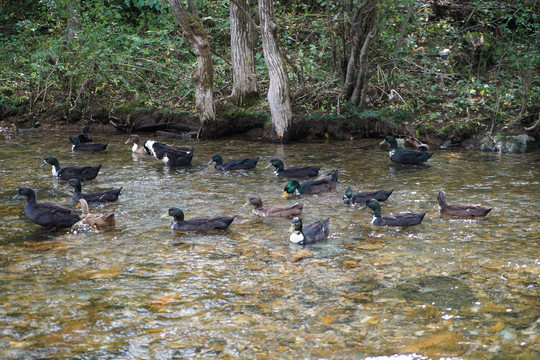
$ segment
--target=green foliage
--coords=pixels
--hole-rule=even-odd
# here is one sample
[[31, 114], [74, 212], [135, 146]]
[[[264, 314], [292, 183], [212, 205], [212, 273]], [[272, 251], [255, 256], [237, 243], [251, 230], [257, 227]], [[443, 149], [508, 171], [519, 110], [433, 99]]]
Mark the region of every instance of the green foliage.
[[[434, 12], [433, 2], [410, 0], [400, 2], [380, 0], [379, 34], [373, 40], [368, 59], [371, 71], [367, 91], [369, 99], [364, 109], [342, 102], [340, 73], [350, 50], [349, 31], [345, 16], [338, 2], [323, 0], [283, 0], [274, 3], [280, 45], [285, 58], [296, 109], [330, 121], [336, 118], [375, 117], [396, 126], [416, 127], [419, 134], [437, 134], [444, 137], [453, 132], [468, 134], [490, 124], [505, 126], [515, 124], [540, 102], [540, 13], [537, 0], [504, 1], [448, 2], [448, 12]], [[82, 27], [74, 42], [65, 42], [68, 0], [30, 1], [24, 8], [17, 2], [5, 2], [1, 4], [0, 41], [2, 48], [0, 55], [0, 102], [8, 107], [27, 106], [34, 107], [58, 105], [68, 109], [96, 106], [114, 109], [119, 106], [156, 107], [194, 111], [194, 90], [190, 76], [197, 65], [191, 47], [183, 38], [166, 0], [82, 0]], [[231, 89], [229, 0], [195, 0], [214, 53], [214, 80], [217, 102], [226, 102]], [[259, 42], [256, 46], [256, 67], [261, 98], [257, 109], [268, 109], [265, 101], [269, 80], [261, 47]], [[399, 49], [395, 49], [397, 37], [411, 5], [413, 10]], [[471, 34], [483, 34], [490, 47], [479, 47], [470, 41]], [[45, 60], [48, 54], [56, 60], [55, 66]]]

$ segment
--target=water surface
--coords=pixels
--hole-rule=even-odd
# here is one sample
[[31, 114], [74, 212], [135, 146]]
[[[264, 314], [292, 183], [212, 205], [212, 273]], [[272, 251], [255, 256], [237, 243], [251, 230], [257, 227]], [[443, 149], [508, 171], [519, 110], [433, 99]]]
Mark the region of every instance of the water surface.
[[[540, 358], [540, 302], [539, 211], [540, 153], [498, 155], [469, 151], [437, 151], [426, 167], [398, 166], [390, 162], [387, 151], [378, 147], [379, 140], [287, 144], [281, 145], [236, 140], [202, 141], [167, 139], [170, 144], [196, 146], [192, 166], [172, 170], [152, 157], [131, 155], [126, 135], [95, 133], [96, 140], [110, 143], [106, 153], [71, 153], [66, 134], [24, 134], [0, 144], [1, 215], [0, 236], [0, 357], [8, 359], [53, 358], [57, 359], [302, 358], [364, 359], [403, 354], [402, 358], [533, 359]], [[65, 182], [52, 179], [50, 166], [39, 167], [45, 156], [57, 156], [62, 166], [104, 164], [97, 179], [83, 183], [83, 193], [124, 186], [119, 201], [105, 206], [90, 206], [90, 212], [115, 212], [117, 227], [96, 233], [85, 228], [46, 232], [25, 217], [23, 199], [12, 199], [18, 186], [28, 186], [37, 190], [38, 200], [75, 206]], [[259, 194], [266, 206], [305, 199], [304, 224], [329, 216], [332, 222], [329, 239], [304, 248], [288, 243], [290, 219], [258, 219], [243, 205], [250, 194]], [[277, 156], [287, 165], [322, 165], [321, 174], [340, 169], [339, 182], [336, 192], [283, 199], [284, 179], [274, 177], [268, 163]], [[422, 224], [411, 228], [372, 227], [369, 210], [349, 207], [340, 201], [348, 185], [356, 191], [396, 189], [388, 201], [383, 204], [382, 213], [407, 211], [428, 212]], [[159, 218], [171, 205], [183, 209], [187, 217], [238, 214], [228, 231], [208, 233], [174, 233], [170, 228], [170, 219]], [[438, 190], [445, 189], [449, 203], [468, 202], [496, 207], [485, 219], [462, 219], [439, 215], [436, 198]], [[221, 172], [206, 164], [214, 153], [225, 159], [261, 156], [256, 170]]]

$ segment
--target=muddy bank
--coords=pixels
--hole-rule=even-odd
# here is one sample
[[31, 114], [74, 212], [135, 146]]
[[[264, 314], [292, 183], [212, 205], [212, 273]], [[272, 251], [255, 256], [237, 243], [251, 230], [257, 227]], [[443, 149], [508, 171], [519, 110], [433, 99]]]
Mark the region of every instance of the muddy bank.
[[[272, 141], [272, 134], [270, 130], [271, 120], [270, 113], [263, 111], [246, 111], [233, 108], [219, 109], [217, 121], [211, 130], [201, 129], [198, 117], [188, 112], [176, 112], [158, 109], [133, 109], [126, 107], [120, 107], [113, 111], [99, 109], [84, 113], [76, 110], [68, 113], [60, 108], [51, 108], [36, 112], [0, 109], [0, 126], [3, 138], [7, 138], [18, 132], [43, 131], [64, 131], [72, 133], [79, 132], [84, 125], [89, 125], [94, 132], [146, 133], [166, 137], [196, 138], [209, 139], [231, 137], [239, 137], [261, 141]], [[441, 139], [433, 134], [424, 134], [411, 124], [399, 124], [373, 115], [363, 116], [353, 112], [342, 114], [313, 114], [307, 115], [299, 114], [294, 117], [289, 137], [290, 141], [347, 140], [363, 138], [382, 138], [387, 135], [410, 138], [409, 144], [412, 148], [419, 143], [431, 144], [431, 149], [438, 148], [462, 147], [480, 149], [493, 139], [494, 149], [498, 137], [504, 135], [526, 134], [531, 136], [538, 142], [540, 138], [538, 127], [527, 129], [523, 126], [512, 129], [499, 130], [498, 135], [490, 136], [486, 132], [470, 133], [451, 133]]]

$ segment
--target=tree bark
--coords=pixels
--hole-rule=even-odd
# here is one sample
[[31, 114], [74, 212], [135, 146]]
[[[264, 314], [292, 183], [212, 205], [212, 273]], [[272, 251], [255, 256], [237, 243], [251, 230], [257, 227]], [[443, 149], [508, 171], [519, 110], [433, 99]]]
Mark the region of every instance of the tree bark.
[[231, 51], [233, 82], [233, 88], [231, 96], [235, 104], [242, 107], [251, 106], [259, 100], [259, 95], [255, 69], [254, 54], [253, 23], [249, 16], [250, 4], [249, 0], [232, 0], [230, 4], [231, 44]]
[[275, 141], [284, 141], [288, 139], [290, 126], [292, 121], [292, 111], [290, 99], [289, 81], [284, 62], [280, 52], [277, 40], [277, 25], [274, 20], [274, 9], [272, 0], [259, 0], [259, 14], [261, 25], [261, 29], [263, 49], [266, 64], [268, 69], [270, 81], [268, 93], [268, 100], [270, 108]]
[[211, 50], [205, 29], [194, 3], [192, 0], [188, 0], [188, 6], [189, 12], [186, 10], [180, 0], [168, 0], [173, 13], [182, 30], [182, 34], [193, 47], [194, 53], [197, 59], [198, 68], [193, 71], [192, 76], [195, 88], [195, 100], [197, 109], [199, 113], [200, 122], [203, 129], [203, 136], [208, 137], [214, 137], [217, 133], [216, 117], [214, 105], [213, 92], [213, 62], [211, 54]]
[[365, 91], [368, 68], [368, 55], [370, 42], [377, 35], [377, 24], [376, 20], [378, 13], [378, 4], [379, 0], [363, 0], [356, 3], [352, 1], [339, 0], [346, 13], [352, 36], [352, 44], [349, 57], [348, 58], [346, 72], [342, 86], [342, 91], [344, 98], [349, 100], [353, 104], [362, 108], [365, 98]]

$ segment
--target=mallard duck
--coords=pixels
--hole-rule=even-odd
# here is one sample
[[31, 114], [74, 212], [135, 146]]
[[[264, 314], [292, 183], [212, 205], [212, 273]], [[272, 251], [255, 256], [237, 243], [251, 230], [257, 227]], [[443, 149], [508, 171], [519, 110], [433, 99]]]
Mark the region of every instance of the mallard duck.
[[178, 166], [184, 166], [190, 164], [192, 160], [194, 152], [194, 148], [193, 146], [187, 151], [182, 150], [169, 145], [157, 142], [153, 140], [146, 140], [143, 147], [148, 154], [153, 156], [157, 159], [162, 161], [166, 164], [173, 167]]
[[440, 190], [438, 194], [439, 211], [443, 214], [462, 217], [470, 217], [485, 216], [494, 208], [480, 205], [470, 204], [454, 204], [450, 205], [447, 203], [444, 191]]
[[321, 219], [304, 227], [303, 227], [301, 218], [295, 217], [292, 221], [292, 232], [289, 238], [291, 242], [302, 245], [315, 243], [322, 240], [328, 236], [329, 232], [329, 218], [325, 219]]
[[143, 154], [146, 152], [144, 148], [141, 144], [141, 142], [139, 137], [140, 136], [132, 134], [134, 135], [130, 135], [128, 139], [125, 143], [126, 144], [127, 144], [131, 142], [133, 143], [132, 149], [132, 153], [139, 154]]
[[100, 151], [105, 150], [108, 144], [98, 143], [86, 143], [82, 144], [76, 136], [69, 136], [69, 141], [73, 144], [72, 149], [72, 151]]
[[171, 228], [175, 230], [186, 231], [201, 231], [226, 230], [235, 218], [235, 216], [233, 216], [200, 217], [184, 220], [184, 214], [182, 210], [175, 207], [170, 207], [166, 213], [161, 216], [162, 219], [168, 216], [173, 216]]
[[271, 159], [269, 167], [274, 165], [275, 169], [274, 174], [277, 176], [288, 177], [292, 178], [311, 177], [318, 176], [318, 172], [321, 167], [313, 166], [303, 166], [291, 167], [284, 170], [284, 164], [281, 159]]
[[284, 188], [284, 192], [283, 196], [285, 197], [289, 194], [299, 195], [302, 194], [313, 194], [317, 193], [333, 191], [337, 186], [338, 176], [339, 173], [337, 169], [334, 173], [330, 173], [324, 176], [314, 179], [305, 181], [300, 184], [297, 180], [291, 179]]
[[299, 202], [292, 204], [286, 204], [273, 206], [268, 208], [264, 208], [262, 200], [259, 196], [255, 195], [256, 196], [250, 196], [248, 200], [243, 206], [250, 204], [254, 206], [253, 211], [252, 209], [253, 214], [264, 217], [279, 217], [290, 218], [294, 216], [299, 215], [302, 213], [304, 202]]
[[354, 194], [352, 188], [348, 187], [343, 198], [343, 203], [353, 205], [357, 203], [365, 204], [368, 199], [373, 198], [379, 201], [386, 201], [393, 192], [395, 190], [393, 189], [389, 191], [383, 190], [370, 191], [366, 192], [361, 192]]
[[211, 159], [208, 164], [215, 162], [214, 169], [221, 170], [231, 170], [248, 169], [252, 169], [256, 167], [259, 157], [253, 158], [247, 158], [235, 160], [230, 160], [225, 163], [220, 155], [213, 155]]
[[374, 199], [370, 199], [366, 201], [366, 206], [372, 209], [372, 217], [370, 222], [375, 225], [384, 226], [411, 226], [416, 225], [421, 223], [426, 213], [413, 213], [409, 212], [405, 213], [398, 213], [390, 214], [384, 217], [381, 216], [381, 210], [380, 205], [378, 201]]
[[17, 188], [17, 194], [14, 198], [25, 196], [27, 199], [24, 209], [25, 213], [30, 220], [37, 224], [50, 229], [55, 228], [55, 229], [68, 228], [74, 225], [80, 219], [78, 214], [68, 207], [48, 202], [37, 202], [36, 194], [33, 189], [26, 187]]
[[113, 226], [116, 224], [115, 220], [115, 216], [113, 213], [107, 214], [90, 214], [88, 204], [84, 198], [79, 199], [77, 207], [81, 208], [82, 212], [79, 223], [88, 225], [95, 229], [95, 231], [102, 227]]
[[79, 138], [80, 143], [89, 143], [94, 141], [94, 137], [90, 134], [89, 135], [90, 128], [88, 125], [84, 125], [82, 129], [82, 133], [78, 135], [78, 140]]
[[75, 178], [81, 180], [90, 180], [95, 179], [98, 174], [101, 168], [101, 164], [95, 167], [89, 166], [79, 167], [73, 166], [61, 168], [59, 162], [56, 158], [51, 156], [44, 157], [44, 163], [40, 166], [44, 166], [48, 164], [52, 165], [52, 173], [55, 178], [66, 181], [72, 178]]
[[117, 201], [122, 187], [115, 189], [107, 191], [88, 193], [82, 193], [82, 187], [81, 182], [77, 179], [70, 179], [65, 187], [70, 186], [74, 188], [73, 199], [78, 202], [81, 199], [85, 199], [89, 203], [105, 203], [110, 202]]
[[426, 151], [410, 150], [406, 150], [398, 148], [397, 142], [395, 138], [391, 136], [386, 136], [385, 141], [391, 146], [391, 150], [389, 154], [391, 160], [397, 163], [401, 163], [417, 165], [426, 162], [433, 154]]

